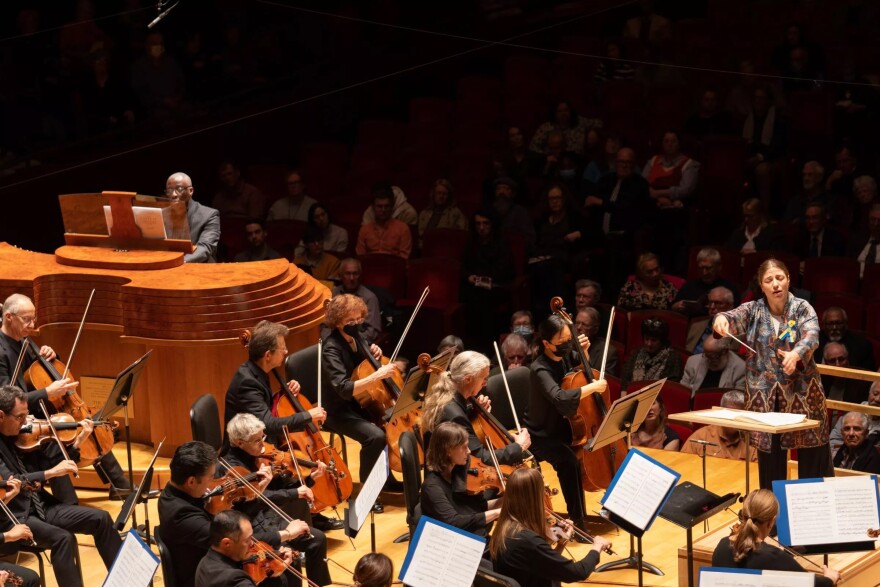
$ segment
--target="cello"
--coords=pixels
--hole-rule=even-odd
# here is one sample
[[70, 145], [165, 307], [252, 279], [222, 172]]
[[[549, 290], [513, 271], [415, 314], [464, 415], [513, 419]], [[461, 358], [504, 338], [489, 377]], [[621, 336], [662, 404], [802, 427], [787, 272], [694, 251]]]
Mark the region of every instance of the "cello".
[[[582, 470], [582, 483], [584, 491], [597, 491], [607, 488], [627, 451], [625, 440], [621, 439], [594, 451], [585, 449], [576, 451]], [[572, 429], [572, 447], [583, 447], [590, 438], [594, 437], [607, 413], [610, 402], [610, 393], [607, 388], [602, 394], [594, 393], [580, 400], [577, 413], [569, 419]], [[551, 311], [562, 319], [569, 329], [583, 370], [571, 373], [564, 378], [562, 388], [580, 387], [594, 381], [594, 375], [581, 345], [577, 344], [578, 334], [572, 319], [563, 306], [564, 302], [561, 297], [554, 297], [551, 301]]]

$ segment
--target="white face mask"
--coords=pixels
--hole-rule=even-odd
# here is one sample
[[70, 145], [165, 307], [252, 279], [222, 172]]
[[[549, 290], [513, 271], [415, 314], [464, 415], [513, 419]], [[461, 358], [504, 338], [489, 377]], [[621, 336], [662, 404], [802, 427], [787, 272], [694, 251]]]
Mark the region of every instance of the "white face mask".
[[164, 52], [164, 46], [162, 45], [154, 45], [150, 47], [150, 51], [151, 55], [155, 58], [161, 57]]

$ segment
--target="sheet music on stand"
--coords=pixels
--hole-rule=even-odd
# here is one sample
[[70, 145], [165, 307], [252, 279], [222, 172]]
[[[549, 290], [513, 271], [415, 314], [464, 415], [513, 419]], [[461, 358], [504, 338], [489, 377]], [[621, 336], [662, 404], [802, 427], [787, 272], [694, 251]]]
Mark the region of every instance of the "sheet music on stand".
[[471, 587], [486, 546], [486, 539], [423, 515], [420, 519], [398, 577], [406, 585], [414, 587]]
[[632, 534], [640, 536], [647, 531], [670, 496], [681, 475], [665, 465], [636, 449], [631, 449], [613, 479], [601, 501], [604, 507], [614, 515], [611, 520], [619, 525]]
[[129, 530], [104, 582], [102, 587], [147, 587], [151, 582], [158, 568], [160, 560], [139, 536], [135, 530]]
[[813, 587], [815, 579], [813, 573], [805, 572], [794, 572], [770, 570], [720, 568], [716, 567], [702, 567], [700, 571], [699, 580], [700, 587]]
[[876, 474], [861, 476], [773, 481], [773, 489], [780, 506], [777, 522], [778, 538], [783, 545], [805, 547], [808, 553], [852, 552], [874, 550], [874, 540], [867, 535], [867, 529], [880, 527], [880, 494], [878, 490]]

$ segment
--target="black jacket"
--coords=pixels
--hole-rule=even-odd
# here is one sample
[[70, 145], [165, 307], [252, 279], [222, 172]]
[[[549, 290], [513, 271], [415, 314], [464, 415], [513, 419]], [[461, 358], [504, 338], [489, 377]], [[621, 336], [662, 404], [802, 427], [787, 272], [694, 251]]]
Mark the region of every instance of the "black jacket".
[[[14, 446], [15, 437], [0, 437], [0, 474], [5, 480], [13, 476], [28, 482], [36, 482], [44, 485], [46, 480], [44, 471], [30, 471], [30, 466], [23, 469], [18, 465], [13, 452], [17, 450]], [[23, 490], [7, 505], [19, 522], [26, 524], [31, 514], [31, 508], [32, 492]], [[54, 503], [54, 499], [41, 488], [38, 493], [44, 504]], [[0, 528], [7, 529], [11, 528], [11, 522], [3, 515]]]
[[239, 564], [211, 548], [200, 561], [197, 568], [195, 578], [195, 587], [250, 587], [256, 585], [253, 581], [242, 569]]
[[[880, 439], [880, 433], [868, 434], [863, 442], [855, 451], [855, 459], [851, 467], [846, 467], [854, 471], [858, 471], [876, 474], [880, 473], [880, 453], [878, 450], [877, 444]], [[833, 461], [834, 467], [842, 467], [849, 451], [844, 443], [834, 456]]]
[[362, 409], [353, 396], [355, 383], [351, 377], [353, 372], [363, 359], [358, 351], [352, 349], [339, 331], [335, 329], [323, 340], [322, 353], [322, 403], [330, 416], [346, 410], [353, 410], [359, 414], [365, 419], [370, 420], [369, 416]]
[[[26, 391], [29, 389], [24, 380], [24, 373], [36, 360], [32, 349], [27, 350], [19, 375], [15, 382], [10, 381], [16, 366], [21, 347], [21, 342], [13, 340], [0, 330], [0, 385], [12, 384]], [[46, 402], [48, 408], [48, 396], [44, 387], [43, 389], [28, 391], [27, 397], [29, 412], [43, 418], [39, 405], [40, 400]]]
[[[798, 562], [789, 554], [780, 549], [766, 543], [762, 543], [757, 550], [750, 553], [743, 561], [735, 562], [731, 548], [731, 542], [729, 537], [724, 537], [717, 545], [712, 557], [712, 567], [743, 568], [762, 570], [776, 570], [794, 572], [805, 572]], [[832, 587], [833, 583], [829, 578], [815, 574], [815, 587]]]
[[302, 430], [307, 423], [311, 421], [311, 417], [307, 412], [299, 413], [283, 418], [274, 417], [271, 410], [273, 401], [269, 375], [262, 370], [257, 364], [249, 360], [239, 367], [228, 388], [225, 400], [224, 425], [224, 440], [222, 454], [228, 450], [229, 445], [225, 427], [234, 416], [240, 413], [250, 413], [260, 419], [266, 426], [265, 431], [268, 438], [274, 442], [282, 433], [282, 428], [286, 425], [292, 431]]
[[562, 582], [571, 583], [585, 580], [593, 571], [599, 560], [599, 553], [592, 549], [579, 561], [568, 560], [553, 549], [544, 538], [529, 530], [524, 530], [517, 535], [507, 540], [505, 550], [493, 559], [494, 570], [500, 574], [516, 578], [521, 587], [558, 587]]
[[[622, 180], [616, 201], [612, 202], [611, 197], [619, 179], [616, 173], [607, 174], [600, 179], [596, 188], [597, 196], [604, 200], [600, 212], [610, 214], [610, 232], [623, 232], [632, 234], [642, 228], [646, 218], [646, 211], [654, 209], [649, 194], [649, 183], [639, 173], [635, 172]], [[600, 226], [603, 220], [600, 218]]]
[[452, 483], [447, 483], [440, 474], [432, 471], [427, 472], [421, 490], [420, 502], [422, 513], [450, 525], [481, 536], [487, 536], [488, 530], [484, 513], [488, 507], [487, 501], [482, 494], [471, 495], [466, 492], [466, 469], [462, 466], [455, 466], [452, 473]]
[[553, 361], [543, 353], [530, 364], [531, 376], [531, 384], [528, 407], [524, 419], [524, 424], [528, 429], [532, 437], [554, 438], [567, 442], [571, 442], [571, 427], [566, 417], [576, 414], [580, 401], [580, 388], [563, 389], [559, 386], [564, 377], [566, 369], [562, 361]]

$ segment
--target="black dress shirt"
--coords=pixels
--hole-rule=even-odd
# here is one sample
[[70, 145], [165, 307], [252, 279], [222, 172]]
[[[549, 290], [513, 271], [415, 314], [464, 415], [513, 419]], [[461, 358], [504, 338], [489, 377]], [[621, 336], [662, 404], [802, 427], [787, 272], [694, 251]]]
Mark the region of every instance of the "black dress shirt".
[[524, 423], [533, 437], [557, 438], [565, 442], [571, 442], [571, 427], [566, 417], [576, 414], [580, 400], [580, 388], [562, 389], [559, 384], [563, 380], [566, 370], [563, 361], [554, 361], [542, 353], [530, 364], [531, 376], [531, 385], [529, 395], [529, 403], [524, 418]]
[[466, 491], [466, 471], [464, 466], [455, 466], [452, 473], [452, 483], [448, 483], [439, 473], [431, 471], [427, 472], [421, 490], [420, 505], [424, 514], [460, 529], [482, 536], [486, 536], [488, 532], [488, 527], [485, 521], [485, 513], [488, 508], [488, 503], [482, 494], [476, 495], [469, 495]]
[[[459, 393], [455, 393], [452, 401], [446, 404], [441, 412], [438, 424], [444, 422], [454, 422], [464, 427], [468, 433], [468, 446], [471, 454], [487, 464], [493, 463], [489, 449], [479, 440], [471, 423], [469, 415], [473, 409]], [[523, 461], [523, 451], [519, 444], [512, 442], [505, 447], [496, 449], [496, 455], [500, 464], [517, 464]]]
[[563, 582], [570, 583], [585, 580], [593, 571], [599, 560], [599, 553], [592, 549], [579, 561], [568, 560], [555, 551], [544, 538], [529, 530], [524, 530], [518, 535], [505, 541], [506, 548], [493, 560], [494, 570], [500, 574], [516, 578], [521, 587], [557, 587]]

